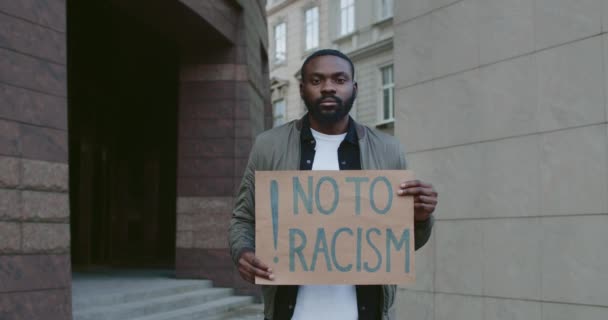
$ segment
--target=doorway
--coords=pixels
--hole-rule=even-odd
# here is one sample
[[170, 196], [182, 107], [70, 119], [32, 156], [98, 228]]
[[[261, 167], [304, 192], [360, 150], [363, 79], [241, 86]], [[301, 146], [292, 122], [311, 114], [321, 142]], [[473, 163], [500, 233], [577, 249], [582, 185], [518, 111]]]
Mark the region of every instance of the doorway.
[[[75, 269], [92, 266], [173, 268], [175, 252], [177, 124], [179, 54], [176, 43], [129, 12], [121, 9], [110, 1], [86, 1], [68, 0], [68, 74], [70, 187], [72, 264]], [[145, 8], [141, 8], [137, 15], [145, 15]]]

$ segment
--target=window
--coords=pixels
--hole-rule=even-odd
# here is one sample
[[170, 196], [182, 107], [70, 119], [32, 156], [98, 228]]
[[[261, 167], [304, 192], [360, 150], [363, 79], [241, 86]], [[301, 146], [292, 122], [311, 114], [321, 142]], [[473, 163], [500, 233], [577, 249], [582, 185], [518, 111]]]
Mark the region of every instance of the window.
[[319, 44], [319, 12], [318, 7], [314, 7], [305, 11], [305, 23], [306, 41], [305, 46], [306, 50], [311, 50], [309, 49], [317, 48]]
[[284, 22], [277, 24], [274, 28], [274, 40], [275, 48], [274, 59], [274, 63], [277, 64], [284, 62], [286, 58], [286, 25]]
[[393, 0], [380, 0], [380, 14], [379, 19], [382, 20], [393, 16]]
[[382, 100], [381, 121], [386, 121], [394, 119], [394, 91], [393, 70], [393, 66], [392, 65], [381, 68], [382, 85], [381, 89], [382, 93]]
[[286, 110], [285, 99], [280, 99], [282, 100], [278, 100], [273, 103], [273, 122], [275, 127], [284, 124], [286, 120], [286, 116], [285, 114]]
[[340, 35], [345, 35], [350, 33], [354, 31], [355, 6], [354, 0], [340, 0]]

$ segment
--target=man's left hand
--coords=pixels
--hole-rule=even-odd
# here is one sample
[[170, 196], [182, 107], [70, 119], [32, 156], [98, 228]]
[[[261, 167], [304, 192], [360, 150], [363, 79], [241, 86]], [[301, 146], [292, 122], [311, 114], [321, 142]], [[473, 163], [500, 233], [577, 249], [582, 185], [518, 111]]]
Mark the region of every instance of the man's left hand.
[[413, 180], [409, 181], [406, 181], [399, 185], [398, 195], [403, 196], [414, 196], [414, 220], [417, 222], [425, 221], [430, 218], [436, 207], [437, 203], [438, 193], [430, 183], [426, 183], [418, 180]]

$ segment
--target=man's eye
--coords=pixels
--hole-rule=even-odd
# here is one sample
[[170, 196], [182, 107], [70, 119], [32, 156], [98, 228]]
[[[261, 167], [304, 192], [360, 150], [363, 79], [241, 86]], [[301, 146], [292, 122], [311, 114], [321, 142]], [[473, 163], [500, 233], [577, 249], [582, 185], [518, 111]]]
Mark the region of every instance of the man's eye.
[[320, 80], [318, 79], [315, 79], [311, 80], [311, 83], [314, 84], [319, 84], [320, 82]]
[[346, 81], [345, 79], [341, 78], [340, 78], [336, 80], [336, 83], [340, 84], [344, 84]]

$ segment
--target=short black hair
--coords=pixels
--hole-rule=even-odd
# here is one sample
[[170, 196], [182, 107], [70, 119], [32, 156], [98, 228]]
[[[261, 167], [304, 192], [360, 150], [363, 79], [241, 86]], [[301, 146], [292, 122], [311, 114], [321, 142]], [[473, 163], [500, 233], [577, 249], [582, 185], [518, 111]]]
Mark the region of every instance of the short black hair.
[[329, 55], [338, 57], [344, 59], [350, 64], [352, 75], [353, 80], [355, 76], [355, 70], [354, 65], [350, 58], [346, 55], [338, 50], [332, 49], [322, 49], [314, 52], [305, 59], [300, 70], [301, 76], [303, 80], [305, 76], [304, 74], [304, 70], [307, 64], [313, 59], [317, 57], [323, 56], [327, 56]]

